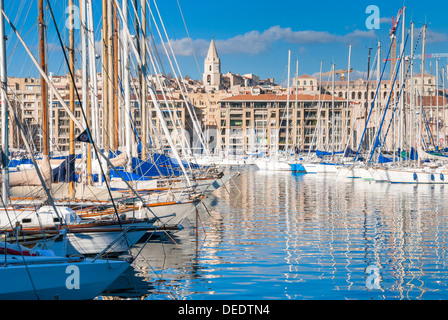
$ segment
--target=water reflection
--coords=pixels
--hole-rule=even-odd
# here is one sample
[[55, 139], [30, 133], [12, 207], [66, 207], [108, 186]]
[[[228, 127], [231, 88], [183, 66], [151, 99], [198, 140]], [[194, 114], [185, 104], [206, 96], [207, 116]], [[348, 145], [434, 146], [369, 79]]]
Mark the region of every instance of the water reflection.
[[[134, 266], [134, 277], [141, 279], [134, 285], [138, 293], [133, 298], [158, 299], [446, 299], [447, 271], [446, 267], [447, 207], [443, 200], [447, 192], [443, 186], [386, 184], [362, 181], [357, 179], [339, 181], [332, 176], [263, 172], [249, 167], [241, 175], [206, 199], [205, 206], [199, 206], [198, 217], [191, 217], [189, 226], [177, 234], [152, 241], [145, 246]], [[113, 292], [117, 295], [123, 294], [118, 289]]]

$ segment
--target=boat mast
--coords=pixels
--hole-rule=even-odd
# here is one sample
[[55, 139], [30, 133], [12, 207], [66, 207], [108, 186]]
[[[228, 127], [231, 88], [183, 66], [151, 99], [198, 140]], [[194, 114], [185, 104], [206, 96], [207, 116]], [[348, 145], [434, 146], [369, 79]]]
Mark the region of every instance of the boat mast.
[[291, 50], [289, 50], [288, 53], [288, 66], [287, 85], [287, 103], [286, 107], [287, 107], [286, 126], [286, 137], [285, 150], [286, 154], [288, 152], [289, 138], [289, 113], [290, 93], [290, 62]]
[[[365, 127], [367, 131], [368, 118], [369, 100], [369, 96], [368, 91], [369, 93], [370, 75], [370, 68], [371, 52], [372, 48], [368, 48], [369, 51], [368, 56], [367, 75], [366, 94], [365, 99], [366, 97], [365, 108]], [[368, 152], [369, 148], [368, 143], [369, 143], [368, 139], [365, 139], [364, 144], [366, 152]], [[369, 136], [371, 135], [367, 135], [365, 136]]]
[[[352, 46], [350, 44], [349, 47], [348, 63], [347, 74], [347, 83], [346, 102], [346, 112], [342, 111], [347, 116], [349, 108], [350, 102], [349, 103], [350, 86], [350, 82], [351, 54], [351, 50]], [[344, 138], [343, 140], [344, 146], [342, 147], [348, 147], [350, 141], [347, 141], [351, 138], [350, 137], [346, 137], [348, 130], [347, 131], [348, 127], [347, 124], [348, 120], [344, 120], [344, 124], [343, 133]]]
[[[9, 152], [8, 129], [9, 125], [8, 120], [8, 104], [6, 95], [8, 87], [7, 86], [7, 75], [6, 52], [6, 48], [5, 27], [3, 14], [0, 13], [0, 77], [1, 85], [4, 89], [1, 93], [1, 117], [2, 129], [1, 128], [2, 137], [2, 195], [3, 205], [7, 205], [9, 196], [9, 171], [8, 166]], [[3, 11], [4, 9], [4, 1], [0, 0], [0, 10]]]
[[[129, 40], [125, 32], [124, 33], [124, 26], [122, 30], [123, 54], [123, 75], [124, 89], [125, 111], [126, 114], [123, 120], [125, 123], [125, 128], [126, 134], [125, 138], [126, 142], [126, 152], [128, 159], [127, 168], [130, 172], [132, 169], [132, 147], [133, 145], [131, 127], [131, 120], [130, 115], [131, 111], [130, 94], [131, 96], [130, 85], [130, 81], [129, 70], [130, 66], [129, 59]], [[128, 20], [129, 16], [128, 11], [128, 0], [123, 0], [122, 6], [123, 10], [123, 25], [128, 26]]]
[[[147, 123], [149, 114], [148, 115], [147, 95], [148, 97], [147, 90], [146, 79], [144, 78], [144, 74], [141, 70], [140, 73], [141, 97], [141, 115], [142, 137], [141, 150], [142, 148], [142, 160], [146, 161], [148, 157], [147, 156], [147, 141], [149, 132]], [[137, 42], [140, 42], [140, 55], [142, 63], [141, 68], [146, 71], [147, 66], [146, 57], [146, 48], [145, 44], [146, 40], [146, 4], [145, 0], [141, 0], [141, 34], [139, 38], [137, 38]], [[139, 29], [138, 20], [137, 18], [135, 22], [137, 31]], [[136, 0], [135, 6], [137, 9], [137, 0]], [[156, 73], [156, 77], [158, 76]]]
[[[42, 137], [43, 141], [42, 158], [42, 162], [44, 163], [49, 161], [49, 134], [48, 99], [48, 92], [47, 85], [43, 77], [41, 75], [41, 94], [42, 126]], [[40, 63], [42, 68], [45, 73], [47, 73], [47, 68], [45, 56], [46, 55], [45, 48], [45, 32], [44, 9], [43, 0], [39, 0], [39, 13], [38, 17], [39, 29], [39, 41]], [[51, 182], [51, 181], [45, 181], [47, 188]]]
[[334, 157], [335, 137], [335, 116], [334, 112], [335, 102], [334, 95], [335, 97], [335, 65], [333, 62], [332, 67], [332, 93], [333, 91], [332, 98], [332, 107], [331, 119], [332, 117], [331, 124], [331, 131], [332, 133], [331, 137], [332, 141], [332, 147], [331, 145], [332, 151], [332, 156]]
[[[99, 114], [98, 91], [98, 87], [96, 65], [96, 56], [95, 49], [93, 16], [91, 0], [86, 0], [86, 7], [88, 26], [87, 30], [88, 44], [89, 65], [90, 77], [90, 90], [92, 110], [91, 114], [92, 120], [92, 135], [95, 142], [99, 144], [101, 143], [100, 135]], [[98, 181], [101, 185], [102, 175], [98, 173]], [[100, 161], [100, 158], [95, 160]], [[93, 181], [92, 177], [89, 178]], [[89, 147], [90, 150], [90, 144]]]
[[[320, 63], [319, 80], [319, 89], [318, 108], [318, 112], [319, 112], [317, 117], [318, 121], [318, 125], [314, 132], [314, 135], [317, 131], [317, 138], [316, 149], [325, 147], [324, 146], [324, 140], [322, 132], [328, 125], [326, 119], [323, 120], [325, 121], [324, 126], [321, 125], [321, 121], [319, 121], [322, 103], [321, 98], [322, 100], [322, 91], [323, 91], [321, 87], [322, 85], [322, 75], [323, 63], [322, 59]], [[329, 137], [328, 130], [326, 130], [326, 138], [328, 141]], [[309, 150], [309, 157], [311, 152], [312, 146]], [[326, 113], [328, 119], [328, 109]], [[303, 114], [303, 119], [305, 119], [304, 115]]]
[[[49, 98], [48, 109], [48, 113], [50, 117], [49, 122], [49, 146], [50, 150], [49, 151], [51, 155], [54, 151], [54, 129], [52, 124], [53, 112], [53, 91], [51, 87], [47, 90], [49, 90]], [[49, 71], [49, 77], [50, 81], [53, 81], [53, 73]]]
[[[401, 35], [402, 37], [400, 46], [401, 58], [401, 68], [399, 84], [400, 83], [399, 89], [403, 88], [404, 83], [405, 71], [404, 60], [404, 56], [403, 51], [404, 53], [405, 31], [405, 15], [406, 7], [403, 7], [402, 14], [403, 15], [402, 20], [402, 30]], [[404, 94], [400, 98], [400, 105], [399, 136], [399, 146], [400, 152], [398, 156], [398, 160], [401, 165], [402, 159], [401, 153], [403, 150], [404, 145], [403, 141], [404, 135]]]
[[297, 58], [296, 65], [296, 79], [295, 106], [294, 110], [295, 114], [293, 118], [294, 120], [295, 118], [294, 127], [294, 142], [296, 147], [298, 148], [299, 141], [298, 138], [297, 118], [298, 100], [298, 81], [299, 73], [298, 75], [299, 67], [299, 61]]
[[114, 151], [118, 151], [118, 144], [119, 140], [118, 135], [119, 126], [118, 121], [118, 98], [120, 90], [119, 91], [118, 72], [118, 16], [116, 6], [114, 2], [113, 11], [113, 37], [112, 41], [113, 43], [113, 54], [114, 68], [113, 79], [114, 83], [113, 88], [114, 88], [113, 92], [114, 110], [113, 115], [114, 113], [114, 128], [113, 132], [114, 136]]
[[[108, 35], [107, 40], [108, 52], [107, 79], [109, 83], [108, 84], [108, 116], [108, 128], [109, 146], [109, 150], [115, 151], [115, 136], [114, 107], [114, 97], [115, 93], [114, 82], [114, 40], [113, 42], [114, 34], [113, 16], [114, 6], [111, 0], [107, 7], [107, 29]], [[109, 172], [109, 168], [107, 171]]]
[[[380, 91], [381, 85], [381, 43], [382, 42], [378, 41], [377, 52], [377, 83], [378, 93], [376, 97], [376, 108], [377, 120], [376, 122], [378, 125], [380, 116], [381, 110], [381, 89]], [[379, 150], [378, 154], [381, 154], [381, 146], [382, 145], [378, 146]]]
[[[415, 144], [415, 137], [413, 137], [414, 126], [415, 122], [414, 120], [415, 110], [415, 103], [414, 96], [415, 98], [414, 77], [414, 22], [411, 22], [411, 46], [410, 69], [410, 77], [411, 75], [410, 84], [410, 94], [409, 92], [410, 100], [410, 118], [409, 139], [411, 148], [416, 145]], [[412, 161], [410, 158], [410, 162]]]
[[[80, 7], [81, 29], [81, 39], [82, 61], [82, 106], [86, 115], [87, 123], [83, 118], [83, 125], [87, 128], [90, 117], [89, 104], [87, 98], [88, 83], [87, 60], [87, 41], [86, 18], [86, 0], [80, 0]], [[91, 184], [91, 149], [89, 143], [85, 143], [83, 147], [83, 159], [87, 159], [83, 163], [83, 169], [84, 175], [82, 180], [84, 183]]]
[[[69, 7], [71, 10], [69, 16], [69, 69], [70, 67], [69, 73], [71, 72], [75, 77], [70, 81], [69, 88], [70, 110], [75, 114], [75, 92], [74, 92], [76, 77], [75, 72], [74, 41], [74, 17], [73, 0], [69, 0]], [[68, 159], [69, 163], [69, 198], [73, 200], [75, 191], [73, 177], [74, 179], [75, 157], [75, 146], [74, 142], [75, 136], [74, 132], [75, 128], [74, 126], [74, 122], [70, 117], [69, 124], [69, 155]]]
[[442, 67], [442, 86], [443, 92], [442, 90], [443, 104], [443, 129], [444, 145], [446, 142], [446, 129], [447, 127], [445, 123], [446, 119], [446, 107], [445, 88], [445, 81], [446, 71], [445, 67]]
[[436, 131], [437, 143], [437, 147], [440, 148], [439, 138], [440, 140], [439, 133], [439, 67], [438, 58], [436, 61], [436, 115], [437, 113], [436, 122]]
[[[108, 50], [109, 52], [108, 41], [108, 30], [107, 9], [108, 5], [107, 0], [102, 0], [102, 66], [102, 80], [103, 84], [102, 91], [102, 107], [103, 111], [102, 118], [102, 126], [103, 142], [104, 154], [109, 158], [109, 144], [108, 125], [109, 117], [108, 113], [109, 107], [108, 90], [109, 84], [108, 63], [109, 57]], [[107, 167], [106, 172], [105, 179], [108, 180], [109, 176], [109, 170]], [[99, 174], [99, 181], [101, 185], [102, 179], [101, 174]], [[100, 162], [100, 159], [97, 160]]]
[[423, 107], [424, 85], [424, 71], [425, 57], [426, 35], [426, 30], [427, 26], [426, 23], [423, 27], [423, 37], [422, 50], [421, 69], [421, 73], [420, 94], [420, 104], [421, 102], [419, 113], [419, 123], [418, 138], [419, 142], [418, 147], [419, 149], [421, 146], [421, 142], [423, 131], [422, 129], [423, 125], [423, 121], [422, 121], [424, 106]]

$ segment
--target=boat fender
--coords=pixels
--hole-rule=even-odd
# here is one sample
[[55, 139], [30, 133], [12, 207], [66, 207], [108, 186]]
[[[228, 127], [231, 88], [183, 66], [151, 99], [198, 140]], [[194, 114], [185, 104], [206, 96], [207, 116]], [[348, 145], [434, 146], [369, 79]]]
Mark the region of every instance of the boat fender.
[[444, 181], [444, 177], [443, 173], [440, 173], [440, 180], [443, 181]]
[[431, 181], [434, 181], [435, 177], [434, 178], [434, 174], [431, 174], [430, 179], [431, 177]]
[[418, 177], [416, 173], [414, 171], [413, 175], [413, 179], [417, 181], [418, 179]]

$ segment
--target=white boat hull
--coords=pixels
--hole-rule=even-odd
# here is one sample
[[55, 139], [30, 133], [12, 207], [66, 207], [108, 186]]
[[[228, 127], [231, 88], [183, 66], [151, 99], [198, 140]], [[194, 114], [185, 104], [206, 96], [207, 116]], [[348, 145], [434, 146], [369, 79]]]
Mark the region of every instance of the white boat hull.
[[274, 159], [258, 159], [260, 160], [255, 160], [255, 164], [258, 168], [259, 170], [278, 171], [291, 171], [291, 165], [287, 161]]
[[314, 163], [313, 163], [306, 163], [302, 164], [305, 169], [305, 171], [308, 173], [321, 174], [332, 173], [336, 174], [338, 171], [338, 166], [335, 164]]
[[369, 170], [369, 168], [359, 167], [339, 167], [337, 175], [338, 178], [345, 179], [360, 179], [368, 181], [372, 181], [373, 179], [372, 173]]
[[[99, 232], [67, 233], [67, 239], [69, 244], [67, 250], [68, 254], [96, 255], [106, 249], [115, 239], [119, 237], [122, 231], [110, 231], [106, 232]], [[147, 230], [137, 230], [133, 231], [129, 231], [109, 248], [107, 252], [117, 254], [123, 253], [128, 250], [133, 246], [146, 234]]]
[[302, 165], [305, 169], [306, 173], [312, 174], [316, 174], [318, 172], [317, 169], [317, 164], [315, 164], [303, 163]]
[[448, 184], [448, 172], [441, 170], [433, 169], [435, 170], [413, 169], [395, 169], [377, 168], [374, 175], [375, 181], [386, 181], [392, 183], [422, 184]]

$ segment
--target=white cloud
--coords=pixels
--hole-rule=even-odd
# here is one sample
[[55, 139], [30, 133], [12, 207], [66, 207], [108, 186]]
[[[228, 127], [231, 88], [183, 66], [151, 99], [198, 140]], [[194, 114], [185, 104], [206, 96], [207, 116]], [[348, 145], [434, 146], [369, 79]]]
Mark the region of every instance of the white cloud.
[[[427, 27], [426, 32], [426, 43], [437, 43], [444, 42], [448, 41], [448, 35], [445, 33], [441, 33], [433, 31]], [[421, 43], [423, 34], [422, 33], [422, 28], [416, 28], [415, 31], [415, 35], [416, 39], [419, 38]]]
[[[194, 48], [195, 54], [201, 56], [206, 56], [210, 43], [210, 41], [199, 39], [190, 41], [190, 38], [183, 38], [179, 40], [171, 40], [171, 45], [176, 55], [185, 56], [193, 56], [193, 47]], [[164, 50], [162, 46], [160, 46], [160, 50]], [[167, 49], [169, 50], [167, 45]], [[159, 52], [165, 52], [161, 51]]]
[[448, 41], [448, 37], [447, 34], [443, 33], [433, 32], [435, 31], [429, 30], [427, 29], [426, 37], [426, 41], [429, 43], [435, 43], [444, 42]]
[[[366, 31], [356, 30], [345, 35], [332, 34], [326, 31], [315, 31], [311, 30], [299, 31], [294, 31], [290, 28], [283, 28], [279, 26], [273, 26], [262, 32], [255, 30], [224, 40], [215, 40], [218, 51], [223, 54], [241, 53], [250, 54], [258, 54], [267, 51], [271, 45], [278, 41], [284, 41], [289, 43], [306, 45], [313, 44], [334, 43], [355, 42], [361, 39], [371, 39], [376, 38], [375, 30]], [[189, 38], [178, 39], [171, 41], [174, 51], [177, 55], [188, 56], [193, 55], [193, 51]], [[210, 40], [197, 39], [192, 41], [196, 55], [201, 56], [206, 56]]]
[[391, 25], [392, 23], [393, 18], [391, 17], [384, 17], [380, 18], [380, 24], [387, 24]]

